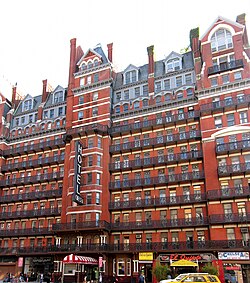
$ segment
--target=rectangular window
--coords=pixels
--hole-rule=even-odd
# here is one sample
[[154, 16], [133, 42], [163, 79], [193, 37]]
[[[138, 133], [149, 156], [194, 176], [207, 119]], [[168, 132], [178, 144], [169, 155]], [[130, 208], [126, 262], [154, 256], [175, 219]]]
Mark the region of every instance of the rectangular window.
[[121, 99], [121, 92], [117, 92], [119, 93], [116, 93], [116, 102], [119, 102]]
[[241, 80], [242, 78], [241, 72], [237, 72], [235, 73], [234, 74], [234, 79], [237, 80]]
[[54, 109], [51, 109], [50, 112], [50, 118], [54, 118]]
[[222, 78], [223, 84], [229, 83], [229, 75], [227, 74], [225, 75], [223, 75]]
[[165, 81], [164, 79], [164, 89], [166, 90], [170, 90], [171, 86], [170, 83], [170, 79], [166, 79]]
[[161, 82], [156, 82], [155, 85], [155, 92], [160, 92], [161, 90]]
[[143, 96], [146, 95], [148, 95], [148, 85], [143, 85]]
[[87, 173], [87, 184], [92, 184], [92, 173]]
[[247, 123], [248, 122], [247, 113], [246, 111], [242, 112], [239, 112], [240, 122], [240, 124]]
[[220, 116], [216, 116], [218, 117], [214, 117], [215, 124], [215, 128], [222, 128], [222, 117]]
[[93, 166], [93, 156], [88, 156], [88, 166]]
[[96, 184], [99, 185], [101, 184], [101, 174], [99, 173], [97, 173], [97, 177]]
[[79, 111], [78, 114], [78, 120], [84, 119], [83, 118], [83, 111]]
[[177, 76], [176, 79], [176, 87], [178, 87], [182, 86], [182, 76]]
[[94, 83], [98, 82], [99, 80], [99, 74], [97, 73], [95, 74], [94, 75]]
[[134, 90], [135, 97], [139, 97], [140, 95], [140, 87], [136, 87]]
[[59, 107], [58, 110], [58, 116], [64, 115], [63, 114], [63, 107]]
[[188, 84], [192, 84], [192, 75], [190, 74], [186, 74], [185, 77], [185, 83]]
[[91, 193], [87, 193], [86, 202], [87, 206], [88, 205], [92, 204], [92, 194]]
[[234, 114], [232, 113], [233, 114], [229, 114], [225, 115], [227, 116], [227, 122], [228, 126], [232, 126], [235, 125]]
[[213, 87], [218, 85], [218, 81], [217, 78], [211, 78], [211, 86]]
[[87, 84], [91, 84], [91, 76], [88, 76], [87, 79]]
[[92, 114], [93, 116], [97, 116], [98, 114], [98, 107], [93, 107]]
[[124, 93], [124, 100], [129, 100], [129, 90], [125, 90]]
[[98, 98], [98, 92], [94, 92], [96, 93], [93, 93], [93, 101], [96, 101]]
[[100, 193], [98, 192], [96, 192], [96, 204], [99, 205], [100, 203]]
[[84, 96], [82, 95], [80, 96], [79, 97], [79, 103], [80, 105], [84, 103]]
[[94, 144], [93, 142], [93, 138], [88, 138], [88, 148], [93, 148]]
[[84, 86], [85, 82], [85, 78], [80, 78], [80, 86]]
[[97, 166], [101, 166], [101, 155], [97, 155]]

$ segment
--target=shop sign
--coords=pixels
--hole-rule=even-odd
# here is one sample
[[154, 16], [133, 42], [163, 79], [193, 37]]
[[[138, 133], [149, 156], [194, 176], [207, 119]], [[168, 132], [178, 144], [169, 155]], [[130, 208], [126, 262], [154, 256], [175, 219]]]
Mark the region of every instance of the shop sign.
[[83, 150], [83, 146], [80, 141], [76, 141], [75, 146], [75, 150], [76, 154], [75, 159], [75, 169], [74, 184], [74, 188], [73, 201], [80, 205], [83, 205], [83, 199], [81, 195], [80, 196], [81, 178], [81, 172], [83, 155], [82, 150]]
[[160, 261], [165, 262], [180, 260], [182, 259], [192, 261], [208, 261], [210, 262], [215, 257], [211, 254], [207, 253], [208, 254], [204, 253], [206, 254], [181, 254], [159, 255], [159, 257]]
[[101, 268], [103, 264], [103, 257], [99, 257], [99, 268]]
[[249, 260], [249, 252], [218, 252], [218, 258], [222, 260]]
[[43, 258], [33, 258], [33, 264], [41, 264], [48, 263], [52, 263], [52, 259], [47, 257]]
[[153, 253], [151, 252], [147, 252], [143, 253], [139, 253], [139, 260], [142, 261], [152, 261], [153, 259]]
[[18, 267], [23, 267], [23, 257], [19, 257], [18, 260]]

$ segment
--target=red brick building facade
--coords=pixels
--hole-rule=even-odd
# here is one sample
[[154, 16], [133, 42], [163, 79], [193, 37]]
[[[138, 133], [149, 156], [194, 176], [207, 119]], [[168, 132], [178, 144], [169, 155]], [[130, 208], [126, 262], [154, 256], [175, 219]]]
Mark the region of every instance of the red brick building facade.
[[[71, 39], [69, 77], [68, 88], [58, 86], [53, 90], [48, 89], [47, 81], [43, 80], [43, 91], [41, 96], [20, 98], [14, 87], [11, 103], [1, 95], [0, 112], [2, 116], [1, 124], [0, 157], [1, 174], [0, 189], [0, 277], [7, 272], [17, 273], [22, 272], [34, 277], [37, 272], [50, 273], [60, 277], [63, 258], [71, 253], [102, 260], [103, 278], [115, 272], [120, 281], [129, 282], [143, 270], [148, 282], [152, 282], [152, 268], [156, 260], [169, 264], [181, 257], [195, 260], [201, 268], [206, 262], [217, 261], [224, 264], [225, 270], [236, 269], [237, 281], [247, 283], [250, 272], [249, 250], [250, 202], [249, 180], [250, 176], [250, 62], [250, 52], [243, 13], [235, 22], [219, 17], [200, 38], [198, 28], [190, 31], [190, 51], [181, 54], [173, 51], [164, 60], [154, 61], [154, 46], [147, 47], [148, 61], [145, 65], [138, 67], [131, 64], [122, 72], [116, 72], [112, 62], [113, 44], [107, 44], [107, 57], [100, 45], [85, 52], [76, 45], [76, 39]], [[93, 279], [98, 276], [97, 267], [93, 267], [89, 276]], [[72, 275], [76, 274], [73, 266], [67, 265], [65, 270]], [[82, 147], [79, 151], [76, 147], [79, 141]], [[81, 172], [81, 177], [77, 178], [77, 171]]]

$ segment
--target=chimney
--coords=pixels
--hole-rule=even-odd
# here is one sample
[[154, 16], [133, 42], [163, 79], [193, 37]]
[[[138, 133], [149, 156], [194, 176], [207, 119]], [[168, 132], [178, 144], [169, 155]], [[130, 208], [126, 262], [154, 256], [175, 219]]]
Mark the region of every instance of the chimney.
[[246, 23], [245, 18], [246, 14], [244, 13], [239, 15], [238, 15], [236, 19], [236, 22], [245, 26]]
[[148, 47], [147, 46], [148, 58], [148, 75], [154, 74], [154, 47], [153, 45]]
[[11, 101], [14, 106], [16, 102], [16, 92], [17, 88], [16, 85], [12, 87], [12, 100]]
[[46, 101], [47, 97], [47, 79], [46, 79], [42, 81], [43, 83], [42, 99], [42, 103], [44, 103]]
[[110, 62], [114, 62], [112, 60], [112, 57], [113, 53], [112, 55], [113, 51], [113, 43], [109, 43], [108, 45], [107, 43], [108, 51], [108, 58]]
[[73, 88], [74, 84], [74, 74], [76, 66], [76, 38], [74, 38], [70, 40], [70, 58], [69, 75], [69, 79], [68, 83], [70, 91]]

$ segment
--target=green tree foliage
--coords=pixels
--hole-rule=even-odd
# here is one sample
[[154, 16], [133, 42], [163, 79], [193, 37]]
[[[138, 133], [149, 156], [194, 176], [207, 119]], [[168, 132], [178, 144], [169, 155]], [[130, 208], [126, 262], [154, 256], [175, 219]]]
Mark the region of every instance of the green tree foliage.
[[170, 268], [166, 265], [161, 265], [160, 262], [157, 262], [155, 267], [153, 267], [153, 271], [152, 269], [153, 274], [156, 278], [158, 282], [164, 279], [166, 279], [168, 274], [170, 274]]
[[205, 264], [202, 268], [202, 272], [208, 273], [212, 275], [217, 275], [218, 277], [218, 273], [219, 273], [217, 268], [213, 265], [210, 263]]

